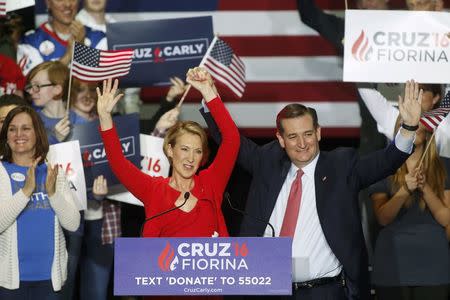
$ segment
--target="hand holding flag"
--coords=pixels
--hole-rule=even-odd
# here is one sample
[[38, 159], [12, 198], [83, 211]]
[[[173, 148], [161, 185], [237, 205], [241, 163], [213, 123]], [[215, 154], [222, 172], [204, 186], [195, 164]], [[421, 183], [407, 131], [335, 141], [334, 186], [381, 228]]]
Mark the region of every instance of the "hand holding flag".
[[[201, 62], [199, 67], [203, 67], [209, 72], [212, 77], [223, 84], [230, 89], [230, 90], [237, 98], [241, 98], [244, 92], [246, 84], [245, 81], [245, 66], [242, 60], [235, 54], [230, 46], [216, 36], [213, 40]], [[180, 107], [190, 89], [190, 85], [189, 85], [182, 97], [178, 105]]]

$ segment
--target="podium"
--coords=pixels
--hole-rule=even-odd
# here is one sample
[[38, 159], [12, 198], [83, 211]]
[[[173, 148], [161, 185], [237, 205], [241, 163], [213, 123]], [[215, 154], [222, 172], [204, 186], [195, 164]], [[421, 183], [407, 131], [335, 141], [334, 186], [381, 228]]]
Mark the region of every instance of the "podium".
[[231, 237], [229, 238], [117, 238], [115, 242], [114, 287], [114, 295], [178, 295], [182, 296], [203, 295], [292, 295], [292, 238], [257, 238]]

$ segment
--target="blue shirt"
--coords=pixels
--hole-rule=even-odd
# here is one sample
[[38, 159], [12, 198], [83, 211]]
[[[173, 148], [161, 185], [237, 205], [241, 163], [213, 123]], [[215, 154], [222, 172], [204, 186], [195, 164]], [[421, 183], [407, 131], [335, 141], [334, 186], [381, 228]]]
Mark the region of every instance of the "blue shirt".
[[[17, 61], [22, 67], [23, 74], [27, 74], [30, 70], [39, 64], [45, 61], [52, 61], [60, 59], [65, 54], [68, 43], [59, 37], [56, 33], [52, 31], [49, 23], [44, 23], [35, 30], [27, 32], [19, 44], [17, 54]], [[85, 39], [84, 44], [89, 47], [106, 50], [106, 36], [104, 32], [94, 30], [85, 26]]]
[[[47, 280], [51, 279], [51, 270], [54, 254], [54, 231], [55, 213], [51, 207], [45, 186], [47, 172], [47, 168], [46, 164], [41, 164], [36, 169], [36, 188], [24, 210], [18, 215], [17, 220], [18, 254], [19, 262], [19, 272], [21, 281], [32, 281]], [[17, 193], [24, 185], [28, 168], [7, 162], [2, 162], [9, 176], [13, 194]]]
[[[55, 118], [47, 117], [44, 113], [43, 114], [42, 109], [37, 111], [40, 117], [44, 124], [46, 131], [48, 139], [50, 145], [60, 143], [57, 139], [55, 133], [55, 128], [54, 130], [55, 125], [63, 118]], [[83, 123], [83, 119], [78, 115], [72, 111], [69, 111], [69, 121], [71, 125], [72, 126], [76, 124]], [[70, 137], [67, 137], [66, 140], [70, 140]]]

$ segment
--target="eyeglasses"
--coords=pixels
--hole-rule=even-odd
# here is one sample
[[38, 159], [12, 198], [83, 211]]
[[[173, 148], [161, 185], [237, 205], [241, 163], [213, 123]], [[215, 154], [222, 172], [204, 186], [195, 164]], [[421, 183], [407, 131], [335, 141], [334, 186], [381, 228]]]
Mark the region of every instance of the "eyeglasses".
[[46, 83], [48, 84], [30, 84], [26, 86], [25, 87], [25, 91], [28, 93], [30, 93], [30, 91], [35, 92], [39, 92], [41, 88], [50, 86], [54, 86], [56, 84], [50, 83]]

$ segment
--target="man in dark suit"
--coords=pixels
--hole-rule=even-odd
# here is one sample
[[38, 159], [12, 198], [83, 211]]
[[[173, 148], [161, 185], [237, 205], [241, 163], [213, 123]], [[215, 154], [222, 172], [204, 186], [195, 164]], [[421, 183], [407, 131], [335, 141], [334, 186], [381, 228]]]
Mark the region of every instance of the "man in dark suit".
[[[299, 104], [289, 104], [277, 115], [277, 140], [260, 147], [242, 135], [238, 163], [253, 176], [245, 209], [249, 215], [244, 218], [241, 229], [241, 235], [246, 236], [262, 235], [271, 236], [267, 224], [257, 220], [259, 218], [271, 223], [274, 227], [276, 236], [289, 236], [293, 238], [293, 299], [369, 299], [367, 265], [367, 255], [361, 225], [358, 203], [358, 191], [393, 173], [407, 158], [411, 152], [415, 131], [418, 126], [420, 115], [421, 92], [419, 93], [417, 84], [407, 82], [404, 99], [400, 99], [399, 104], [403, 123], [402, 128], [392, 144], [385, 149], [360, 158], [353, 148], [339, 148], [329, 152], [320, 151], [319, 146], [321, 131], [315, 110]], [[217, 128], [207, 113], [202, 112], [215, 138], [219, 138]]]

